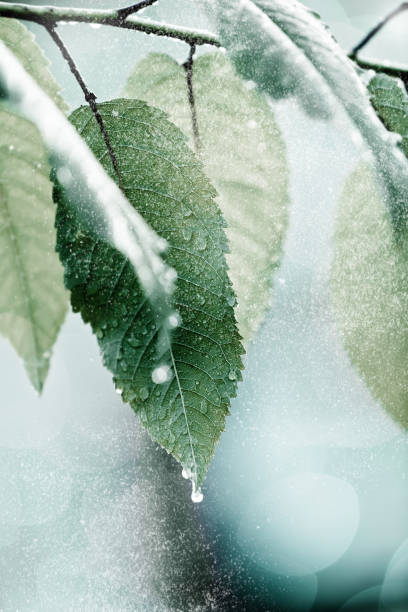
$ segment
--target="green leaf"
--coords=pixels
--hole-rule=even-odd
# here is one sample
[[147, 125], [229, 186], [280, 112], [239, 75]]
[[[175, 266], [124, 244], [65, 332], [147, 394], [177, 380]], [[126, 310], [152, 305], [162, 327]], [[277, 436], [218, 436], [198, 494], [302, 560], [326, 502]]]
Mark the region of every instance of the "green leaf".
[[50, 352], [64, 318], [68, 304], [68, 295], [64, 288], [62, 268], [55, 251], [54, 207], [52, 199], [52, 189], [49, 177], [50, 169], [47, 155], [37, 130], [31, 123], [20, 117], [0, 109], [0, 282], [2, 288], [0, 294], [0, 332], [8, 338], [18, 353], [23, 358], [26, 369], [32, 383], [37, 390], [41, 390], [49, 368]]
[[[0, 281], [2, 288], [0, 295], [0, 331], [11, 343], [22, 358], [31, 382], [37, 391], [41, 391], [49, 368], [50, 354], [68, 306], [68, 295], [63, 286], [63, 271], [55, 250], [54, 208], [48, 156], [36, 126], [0, 105]], [[48, 69], [48, 64], [39, 48], [26, 28], [17, 21], [9, 19], [0, 19], [0, 37], [9, 49], [15, 52], [36, 81], [48, 92], [63, 110], [67, 107], [58, 93], [58, 87]]]
[[406, 227], [408, 195], [408, 163], [372, 108], [367, 90], [356, 71], [355, 66], [339, 46], [323, 23], [300, 2], [282, 0], [205, 0], [210, 12], [216, 15], [221, 42], [227, 48], [241, 76], [254, 81], [260, 89], [276, 99], [294, 96], [309, 113], [318, 117], [329, 117], [339, 110], [345, 112], [349, 119], [351, 127], [357, 130], [374, 156], [377, 171], [384, 185], [384, 193], [396, 227], [400, 229]]
[[408, 96], [407, 91], [402, 81], [384, 74], [378, 73], [369, 82], [368, 89], [371, 95], [371, 101], [380, 118], [389, 130], [401, 136], [401, 147], [408, 158]]
[[49, 69], [49, 63], [41, 49], [36, 43], [33, 35], [25, 26], [15, 19], [4, 18], [0, 18], [0, 39], [12, 52], [25, 69], [41, 88], [57, 105], [65, 113], [68, 108], [60, 93], [60, 89], [53, 77]]
[[[219, 437], [224, 428], [231, 397], [235, 395], [237, 382], [240, 376], [242, 350], [231, 304], [234, 296], [227, 274], [225, 255], [227, 244], [222, 216], [214, 200], [215, 192], [189, 149], [181, 132], [167, 120], [164, 114], [140, 101], [117, 100], [100, 104], [99, 108], [117, 158], [121, 177], [128, 200], [169, 243], [166, 260], [179, 273], [174, 303], [181, 316], [181, 323], [173, 333], [171, 349], [163, 358], [163, 365], [157, 366], [155, 340], [159, 330], [154, 314], [140, 288], [132, 268], [123, 256], [85, 230], [67, 206], [63, 187], [56, 185], [55, 194], [57, 205], [57, 247], [64, 265], [66, 285], [71, 291], [73, 308], [89, 321], [98, 338], [105, 364], [113, 373], [116, 387], [137, 413], [153, 438], [178, 459], [191, 476], [196, 488], [202, 483]], [[71, 115], [72, 122], [112, 177], [114, 173], [101, 135], [88, 107], [81, 107]]]
[[[267, 102], [258, 92], [248, 89], [236, 74], [225, 54], [219, 52], [200, 56], [193, 64], [193, 83], [201, 146], [200, 155], [207, 175], [219, 194], [219, 204], [228, 225], [226, 231], [230, 247], [227, 259], [230, 275], [237, 298], [236, 314], [241, 334], [246, 342], [254, 334], [262, 319], [269, 302], [273, 273], [279, 262], [287, 223], [288, 181], [285, 148]], [[187, 94], [185, 69], [171, 58], [162, 54], [152, 54], [137, 64], [128, 81], [125, 91], [126, 97], [143, 99], [167, 112], [170, 118], [188, 137], [193, 148], [192, 120]]]
[[352, 362], [375, 397], [400, 424], [408, 428], [408, 389], [407, 382], [408, 360], [408, 249], [395, 244], [390, 217], [375, 178], [372, 168], [363, 163], [348, 180], [341, 198], [334, 239], [334, 256], [331, 273], [331, 289], [334, 311], [343, 342]]

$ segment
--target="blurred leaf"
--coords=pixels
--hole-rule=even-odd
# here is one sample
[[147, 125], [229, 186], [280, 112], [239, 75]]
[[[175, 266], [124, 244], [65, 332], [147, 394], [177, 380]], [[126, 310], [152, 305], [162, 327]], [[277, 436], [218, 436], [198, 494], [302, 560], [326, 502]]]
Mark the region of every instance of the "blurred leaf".
[[402, 81], [381, 73], [377, 73], [369, 82], [368, 89], [371, 95], [371, 101], [380, 118], [389, 130], [401, 136], [401, 147], [408, 158], [408, 94]]
[[[236, 314], [240, 331], [245, 341], [251, 338], [262, 320], [269, 301], [274, 269], [278, 266], [287, 223], [288, 179], [285, 147], [266, 100], [255, 91], [249, 90], [235, 73], [225, 54], [219, 52], [200, 56], [193, 64], [193, 83], [201, 145], [200, 154], [207, 175], [219, 193], [219, 204], [228, 226], [226, 231], [231, 252], [226, 257], [237, 298]], [[185, 69], [167, 55], [152, 54], [139, 62], [129, 78], [125, 91], [126, 97], [143, 99], [167, 112], [171, 120], [189, 137], [190, 145], [193, 146], [192, 122], [187, 93]]]
[[222, 44], [227, 48], [240, 74], [245, 78], [254, 81], [260, 89], [275, 98], [284, 98], [293, 95], [309, 114], [319, 118], [328, 118], [337, 110], [342, 109], [374, 155], [377, 173], [382, 179], [386, 199], [396, 227], [400, 229], [406, 227], [408, 198], [408, 163], [376, 115], [371, 105], [367, 90], [359, 78], [354, 65], [334, 39], [325, 25], [300, 2], [283, 0], [205, 0], [210, 12], [218, 18], [218, 28]]
[[350, 358], [375, 398], [379, 400], [388, 412], [401, 424], [408, 428], [408, 386], [407, 382], [408, 360], [408, 249], [396, 245], [390, 218], [372, 169], [364, 164], [359, 167], [348, 180], [341, 198], [334, 239], [334, 256], [331, 273], [331, 286], [333, 307], [339, 329]]
[[[233, 308], [234, 295], [228, 278], [225, 257], [227, 246], [222, 216], [214, 200], [215, 193], [179, 130], [168, 121], [163, 113], [139, 101], [117, 100], [100, 104], [99, 108], [116, 155], [126, 195], [156, 231], [169, 242], [167, 262], [179, 272], [174, 304], [182, 317], [180, 325], [173, 333], [171, 350], [162, 356], [164, 365], [157, 367], [157, 357], [154, 343], [159, 331], [156, 319], [140, 288], [131, 265], [122, 255], [87, 231], [67, 207], [64, 188], [56, 186], [58, 250], [65, 267], [66, 286], [71, 290], [73, 309], [81, 312], [84, 320], [90, 322], [98, 338], [105, 364], [113, 373], [116, 387], [137, 413], [153, 438], [178, 459], [198, 487], [203, 481], [217, 441], [224, 428], [231, 396], [235, 396], [237, 381], [240, 377], [242, 349], [236, 327]], [[71, 120], [108, 172], [114, 175], [103, 139], [88, 107], [81, 107], [71, 115]]]
[[12, 344], [22, 358], [31, 381], [37, 391], [41, 391], [49, 368], [50, 352], [64, 318], [68, 304], [68, 295], [63, 286], [63, 271], [55, 251], [54, 206], [52, 200], [52, 189], [49, 177], [50, 170], [47, 155], [37, 130], [31, 123], [20, 117], [0, 109], [0, 281], [1, 285], [0, 300], [0, 331]]
[[44, 55], [42, 50], [36, 43], [33, 35], [25, 26], [15, 19], [4, 18], [0, 18], [0, 39], [12, 52], [25, 69], [47, 95], [54, 101], [61, 111], [65, 112], [69, 109], [60, 94], [60, 88], [54, 79], [49, 69], [49, 63]]
[[[0, 298], [0, 331], [9, 340], [22, 358], [31, 381], [37, 391], [41, 391], [49, 368], [50, 353], [65, 315], [68, 305], [68, 295], [64, 289], [62, 268], [55, 250], [54, 206], [52, 199], [52, 187], [49, 179], [50, 169], [47, 154], [36, 126], [0, 105], [0, 280], [2, 287]], [[9, 49], [16, 53], [32, 76], [53, 98], [62, 110], [66, 109], [57, 85], [48, 69], [48, 63], [28, 30], [16, 20], [0, 19], [0, 37]]]

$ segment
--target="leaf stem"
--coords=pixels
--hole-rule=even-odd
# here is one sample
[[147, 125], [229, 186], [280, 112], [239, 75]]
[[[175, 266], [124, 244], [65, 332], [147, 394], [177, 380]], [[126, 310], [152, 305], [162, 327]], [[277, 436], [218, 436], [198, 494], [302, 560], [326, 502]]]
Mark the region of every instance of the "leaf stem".
[[95, 23], [139, 31], [149, 34], [167, 37], [183, 41], [189, 44], [201, 45], [206, 44], [220, 47], [221, 45], [218, 39], [210, 32], [141, 19], [131, 15], [125, 18], [121, 14], [121, 9], [95, 9], [31, 5], [19, 3], [0, 1], [0, 17], [14, 18], [38, 23], [44, 26], [51, 25], [61, 22]]
[[73, 59], [56, 30], [56, 24], [52, 25], [46, 25], [45, 27], [61, 52], [62, 55], [67, 62], [72, 73], [83, 91], [85, 99], [89, 105], [98, 124], [106, 145], [110, 157], [122, 191], [123, 189], [117, 161], [101, 115], [97, 106], [95, 94], [89, 90], [82, 77]]
[[354, 47], [350, 53], [350, 58], [355, 59], [359, 51], [366, 46], [369, 41], [390, 21], [395, 17], [403, 12], [403, 11], [408, 10], [408, 2], [403, 2], [400, 6], [395, 9], [380, 21], [375, 27], [371, 29], [363, 39]]
[[191, 114], [194, 143], [194, 147], [197, 154], [201, 147], [196, 109], [195, 102], [192, 79], [193, 75], [193, 58], [196, 48], [195, 44], [191, 44], [190, 49], [189, 56], [187, 60], [183, 65], [185, 69], [186, 73], [188, 96]]

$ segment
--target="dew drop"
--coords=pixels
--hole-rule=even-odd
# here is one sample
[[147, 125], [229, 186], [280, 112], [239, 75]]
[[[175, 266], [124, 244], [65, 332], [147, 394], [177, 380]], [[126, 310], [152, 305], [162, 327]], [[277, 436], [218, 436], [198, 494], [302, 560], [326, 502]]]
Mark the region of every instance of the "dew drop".
[[147, 388], [148, 387], [143, 387], [142, 389], [141, 387], [139, 394], [142, 401], [146, 401], [149, 396], [149, 392]]
[[72, 174], [69, 168], [63, 166], [57, 170], [57, 178], [58, 180], [62, 185], [67, 186], [71, 184], [73, 179]]
[[97, 23], [92, 23], [91, 22], [90, 27], [94, 29], [99, 29], [101, 26], [101, 24]]
[[134, 348], [136, 348], [142, 344], [141, 340], [140, 340], [134, 336], [132, 336], [126, 341]]
[[123, 391], [122, 389], [118, 388], [116, 388], [116, 393], [120, 395], [122, 395]]
[[182, 477], [187, 480], [191, 478], [192, 476], [192, 475], [191, 471], [185, 468], [183, 468], [182, 473]]
[[112, 116], [114, 117], [118, 117], [119, 115], [118, 111], [114, 110], [112, 112]]
[[232, 295], [228, 297], [227, 300], [228, 305], [232, 307], [236, 304], [236, 299], [234, 295]]
[[168, 318], [168, 325], [170, 329], [176, 329], [180, 324], [180, 318], [178, 314], [176, 313], [172, 313]]
[[184, 240], [189, 242], [192, 236], [192, 229], [188, 227], [182, 227], [182, 235]]
[[184, 213], [183, 214], [184, 217], [190, 217], [192, 215], [192, 211], [189, 209], [185, 209]]
[[171, 371], [170, 367], [167, 365], [161, 365], [153, 370], [152, 375], [152, 379], [155, 384], [162, 384], [166, 382], [170, 379]]
[[201, 235], [200, 234], [197, 238], [196, 245], [198, 249], [198, 250], [202, 251], [206, 249], [207, 245], [207, 242], [205, 237]]
[[230, 370], [229, 375], [228, 373], [228, 378], [232, 381], [236, 380], [237, 376], [236, 377], [236, 372], [234, 370]]

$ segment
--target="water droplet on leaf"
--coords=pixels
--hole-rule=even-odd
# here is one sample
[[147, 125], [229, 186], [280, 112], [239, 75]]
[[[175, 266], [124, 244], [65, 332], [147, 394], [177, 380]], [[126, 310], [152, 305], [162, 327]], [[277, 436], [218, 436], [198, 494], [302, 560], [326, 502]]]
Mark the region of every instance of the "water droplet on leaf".
[[196, 243], [197, 248], [201, 251], [205, 250], [207, 246], [207, 242], [205, 237], [201, 235], [198, 235]]
[[142, 387], [140, 390], [139, 394], [142, 401], [146, 401], [149, 396], [149, 392], [147, 388], [148, 387]]
[[152, 379], [155, 384], [162, 384], [166, 382], [170, 379], [171, 371], [170, 367], [167, 365], [161, 365], [153, 370], [152, 375]]
[[188, 227], [183, 227], [182, 230], [182, 234], [183, 238], [185, 241], [189, 241], [191, 239], [192, 235], [192, 229]]

